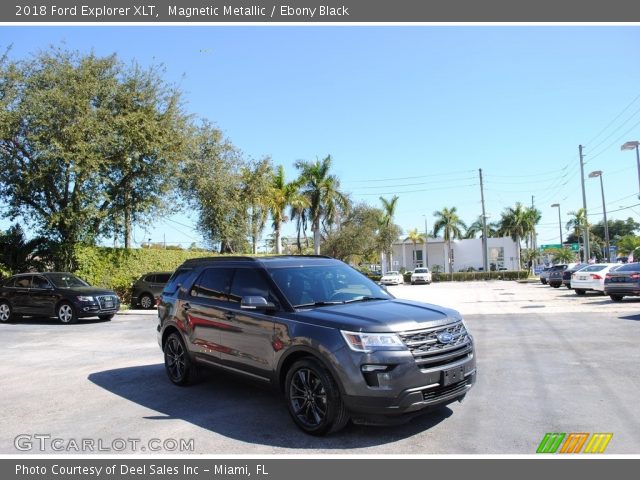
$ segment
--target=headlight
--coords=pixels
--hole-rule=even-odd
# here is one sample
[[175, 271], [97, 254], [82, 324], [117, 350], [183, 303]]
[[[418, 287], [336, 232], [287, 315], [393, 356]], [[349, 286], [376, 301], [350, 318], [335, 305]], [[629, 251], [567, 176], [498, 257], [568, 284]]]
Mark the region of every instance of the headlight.
[[92, 296], [76, 296], [77, 300], [83, 302], [92, 302], [94, 301], [94, 297]]
[[374, 350], [396, 350], [405, 346], [404, 345], [397, 334], [389, 333], [366, 333], [342, 331], [341, 332], [347, 344], [353, 351], [362, 352], [370, 352]]

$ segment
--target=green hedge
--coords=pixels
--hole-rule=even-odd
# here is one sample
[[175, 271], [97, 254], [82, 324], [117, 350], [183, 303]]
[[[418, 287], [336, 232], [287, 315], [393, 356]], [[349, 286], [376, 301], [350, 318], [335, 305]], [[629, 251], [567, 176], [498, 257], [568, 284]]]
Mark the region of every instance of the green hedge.
[[74, 273], [88, 282], [92, 285], [112, 289], [117, 293], [123, 303], [129, 304], [131, 299], [131, 284], [144, 273], [155, 271], [173, 271], [186, 260], [190, 258], [214, 256], [211, 252], [182, 250], [146, 249], [129, 249], [102, 247], [78, 246], [75, 249], [75, 254], [79, 267]]
[[449, 273], [433, 273], [432, 276], [434, 282], [450, 281], [463, 281], [486, 280], [516, 280], [528, 278], [529, 272], [525, 270], [518, 271], [501, 271], [479, 272], [454, 272], [453, 276]]

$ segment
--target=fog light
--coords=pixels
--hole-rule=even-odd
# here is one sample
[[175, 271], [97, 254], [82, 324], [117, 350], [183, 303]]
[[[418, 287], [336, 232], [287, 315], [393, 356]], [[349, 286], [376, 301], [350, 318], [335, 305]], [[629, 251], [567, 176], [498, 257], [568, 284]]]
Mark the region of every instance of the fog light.
[[371, 372], [383, 372], [388, 370], [390, 368], [386, 365], [361, 365], [361, 370], [366, 373]]

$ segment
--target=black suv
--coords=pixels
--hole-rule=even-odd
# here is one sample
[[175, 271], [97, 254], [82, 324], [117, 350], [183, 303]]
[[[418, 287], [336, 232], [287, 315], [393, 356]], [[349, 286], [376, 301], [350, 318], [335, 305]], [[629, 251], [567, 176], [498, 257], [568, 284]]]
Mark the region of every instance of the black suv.
[[120, 303], [115, 292], [91, 286], [79, 278], [69, 273], [59, 272], [49, 272], [47, 273], [32, 273], [15, 275], [4, 282], [0, 288], [0, 322], [7, 322], [14, 316], [34, 316], [57, 317], [60, 322], [68, 324], [76, 322], [78, 318], [89, 317], [97, 317], [103, 320], [110, 320], [119, 309]]
[[551, 287], [558, 288], [562, 285], [563, 279], [563, 272], [567, 269], [568, 265], [564, 264], [560, 264], [558, 265], [554, 265], [549, 269], [547, 278], [547, 282]]
[[158, 341], [164, 353], [166, 371], [173, 384], [184, 385], [191, 382], [200, 366], [214, 366], [266, 382], [283, 392], [290, 413], [297, 426], [307, 433], [319, 435], [340, 429], [351, 419], [359, 423], [383, 423], [406, 420], [425, 409], [462, 400], [475, 382], [476, 368], [473, 340], [458, 312], [434, 305], [397, 299], [354, 269], [338, 260], [316, 256], [278, 257], [225, 257], [189, 260], [176, 270], [162, 293], [158, 309], [159, 323], [157, 330]]
[[157, 297], [158, 297], [171, 276], [172, 272], [150, 272], [141, 276], [132, 286], [132, 295], [131, 302], [133, 306], [139, 306], [144, 309], [150, 309], [155, 306]]

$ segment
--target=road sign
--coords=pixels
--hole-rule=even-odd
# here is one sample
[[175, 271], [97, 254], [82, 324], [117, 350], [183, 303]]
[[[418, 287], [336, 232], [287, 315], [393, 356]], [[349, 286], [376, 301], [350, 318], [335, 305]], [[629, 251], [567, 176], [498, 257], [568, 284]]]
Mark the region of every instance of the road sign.
[[562, 245], [560, 244], [542, 244], [540, 248], [542, 251], [547, 250], [554, 249], [558, 249], [562, 248]]
[[574, 243], [570, 244], [570, 249], [574, 252], [578, 252], [580, 249], [580, 245], [577, 243]]

